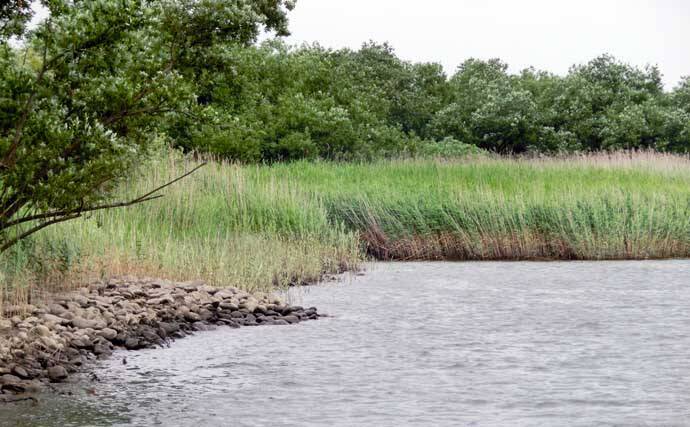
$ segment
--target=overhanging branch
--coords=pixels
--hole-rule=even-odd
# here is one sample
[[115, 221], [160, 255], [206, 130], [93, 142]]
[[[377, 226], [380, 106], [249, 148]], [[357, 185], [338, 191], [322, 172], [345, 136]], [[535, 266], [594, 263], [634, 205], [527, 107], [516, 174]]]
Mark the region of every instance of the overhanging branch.
[[205, 162], [198, 165], [190, 171], [154, 189], [143, 195], [129, 201], [118, 202], [102, 205], [83, 207], [73, 210], [66, 210], [47, 212], [29, 216], [8, 222], [1, 226], [0, 230], [4, 230], [22, 224], [35, 221], [48, 220], [36, 225], [15, 237], [7, 241], [0, 246], [0, 253], [4, 251], [21, 240], [38, 231], [50, 225], [74, 219], [80, 217], [85, 213], [121, 207], [126, 207], [154, 200], [165, 196], [161, 194], [155, 194], [175, 183], [189, 176], [208, 163]]

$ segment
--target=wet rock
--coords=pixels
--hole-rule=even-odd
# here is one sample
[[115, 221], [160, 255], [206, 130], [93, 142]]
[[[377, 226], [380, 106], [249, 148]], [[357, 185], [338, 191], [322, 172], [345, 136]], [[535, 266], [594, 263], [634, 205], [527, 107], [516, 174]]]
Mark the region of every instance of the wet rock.
[[232, 328], [240, 328], [240, 326], [237, 322], [230, 320], [222, 320], [221, 323]]
[[68, 373], [66, 369], [62, 366], [52, 366], [47, 369], [47, 375], [51, 382], [60, 382], [64, 380], [68, 377]]
[[297, 316], [291, 315], [287, 315], [289, 316], [283, 316], [281, 319], [286, 322], [290, 324], [295, 324], [300, 322], [300, 320]]
[[124, 345], [126, 349], [131, 350], [136, 350], [141, 348], [140, 342], [139, 339], [132, 337], [125, 339]]
[[7, 384], [18, 383], [22, 380], [21, 379], [14, 375], [6, 374], [1, 376], [0, 377], [0, 386], [3, 386]]
[[154, 345], [160, 344], [163, 341], [157, 331], [150, 327], [145, 326], [140, 328], [139, 335], [151, 344]]
[[24, 379], [28, 379], [31, 378], [29, 374], [26, 370], [26, 369], [20, 366], [15, 366], [12, 370], [13, 374], [20, 378]]
[[174, 322], [169, 323], [167, 322], [159, 322], [159, 327], [163, 329], [164, 330], [166, 334], [171, 335], [179, 331], [179, 324], [178, 324]]
[[100, 343], [95, 345], [93, 350], [94, 354], [99, 355], [108, 355], [112, 352], [111, 348], [107, 345], [103, 343]]
[[192, 329], [195, 331], [208, 331], [213, 329], [208, 325], [202, 322], [196, 322], [192, 324]]

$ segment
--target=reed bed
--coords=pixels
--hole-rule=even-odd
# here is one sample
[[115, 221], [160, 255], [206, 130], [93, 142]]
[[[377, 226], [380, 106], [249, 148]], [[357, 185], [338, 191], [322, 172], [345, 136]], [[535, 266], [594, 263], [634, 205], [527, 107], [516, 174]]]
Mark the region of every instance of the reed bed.
[[[163, 277], [177, 280], [202, 279], [219, 286], [228, 285], [264, 291], [294, 283], [317, 281], [324, 274], [356, 268], [366, 255], [379, 259], [498, 260], [576, 259], [581, 260], [672, 258], [690, 256], [690, 160], [685, 157], [648, 152], [603, 154], [549, 158], [494, 158], [486, 156], [449, 160], [399, 160], [368, 163], [301, 162], [268, 166], [244, 166], [214, 161], [194, 175], [166, 190], [165, 198], [127, 209], [109, 211], [47, 229], [5, 256], [2, 261], [0, 293], [6, 305], [29, 301], [42, 293], [66, 289], [92, 278], [123, 274]], [[124, 198], [143, 193], [193, 167], [198, 161], [169, 151], [147, 164], [136, 178], [123, 185], [119, 195]]]

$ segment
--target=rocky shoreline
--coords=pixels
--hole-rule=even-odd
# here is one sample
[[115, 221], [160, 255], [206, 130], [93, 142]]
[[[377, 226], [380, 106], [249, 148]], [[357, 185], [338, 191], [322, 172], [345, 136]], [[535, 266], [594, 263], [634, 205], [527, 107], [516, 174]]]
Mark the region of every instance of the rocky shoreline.
[[171, 340], [220, 325], [232, 327], [268, 325], [288, 325], [319, 318], [316, 308], [304, 308], [287, 304], [269, 295], [252, 294], [233, 288], [215, 288], [200, 282], [173, 282], [164, 280], [123, 277], [94, 283], [76, 292], [54, 298], [50, 303], [36, 307], [29, 307], [26, 314], [0, 319], [0, 402], [12, 400], [17, 394], [39, 392], [49, 384], [65, 381], [70, 374], [82, 371], [88, 361], [109, 356], [116, 349], [134, 350], [166, 345]]

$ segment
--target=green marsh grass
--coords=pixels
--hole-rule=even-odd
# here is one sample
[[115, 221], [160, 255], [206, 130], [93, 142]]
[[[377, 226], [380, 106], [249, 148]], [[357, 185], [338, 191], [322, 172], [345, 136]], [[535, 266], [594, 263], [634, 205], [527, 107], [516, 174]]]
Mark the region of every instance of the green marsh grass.
[[[684, 157], [645, 152], [529, 159], [478, 157], [450, 160], [392, 160], [369, 163], [301, 162], [268, 166], [244, 166], [214, 161], [194, 175], [165, 190], [165, 198], [126, 209], [109, 211], [47, 229], [3, 259], [1, 292], [8, 304], [28, 300], [44, 291], [64, 289], [96, 277], [130, 274], [185, 280], [202, 279], [219, 286], [229, 285], [264, 291], [292, 283], [313, 282], [323, 275], [356, 268], [366, 255], [385, 260], [520, 260], [561, 259], [586, 260], [690, 257], [690, 160]], [[138, 177], [122, 186], [120, 197], [139, 195], [195, 166], [196, 161], [170, 152], [147, 164]]]

